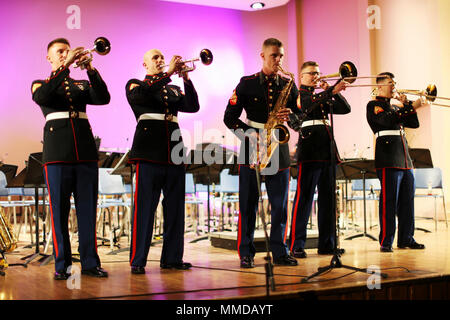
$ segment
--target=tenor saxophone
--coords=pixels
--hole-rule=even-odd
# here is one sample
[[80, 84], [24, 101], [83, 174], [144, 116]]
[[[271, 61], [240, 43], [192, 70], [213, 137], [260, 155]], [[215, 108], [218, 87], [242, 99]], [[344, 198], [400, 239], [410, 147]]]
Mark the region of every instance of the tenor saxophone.
[[294, 85], [294, 75], [291, 73], [284, 70], [279, 65], [279, 70], [284, 74], [289, 76], [290, 80], [288, 82], [283, 88], [279, 96], [273, 109], [270, 113], [264, 128], [263, 134], [260, 136], [263, 141], [262, 146], [259, 151], [260, 167], [261, 171], [266, 168], [279, 144], [284, 144], [288, 142], [290, 137], [289, 131], [277, 117], [278, 111], [286, 106], [292, 86]]

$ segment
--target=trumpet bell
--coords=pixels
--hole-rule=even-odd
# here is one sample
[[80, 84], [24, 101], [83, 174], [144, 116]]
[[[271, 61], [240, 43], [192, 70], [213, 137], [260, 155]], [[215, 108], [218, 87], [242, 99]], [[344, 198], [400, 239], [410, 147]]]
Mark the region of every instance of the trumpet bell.
[[210, 65], [213, 61], [213, 56], [212, 52], [208, 49], [202, 49], [200, 53], [200, 58], [201, 62], [205, 65]]
[[107, 38], [103, 37], [98, 37], [94, 42], [94, 49], [97, 53], [101, 55], [105, 55], [109, 53], [111, 49], [110, 41]]

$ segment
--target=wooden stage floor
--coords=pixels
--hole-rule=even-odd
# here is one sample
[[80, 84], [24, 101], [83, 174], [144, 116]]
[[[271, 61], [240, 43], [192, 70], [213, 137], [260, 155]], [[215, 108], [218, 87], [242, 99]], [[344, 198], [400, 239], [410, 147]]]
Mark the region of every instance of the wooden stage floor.
[[[265, 286], [264, 253], [257, 253], [255, 261], [256, 268], [248, 270], [239, 268], [239, 261], [236, 251], [212, 247], [208, 239], [194, 243], [189, 243], [194, 237], [186, 235], [184, 260], [193, 263], [193, 269], [185, 271], [159, 269], [159, 260], [162, 244], [151, 246], [146, 275], [131, 275], [127, 251], [110, 256], [110, 247], [98, 246], [103, 268], [109, 272], [109, 278], [101, 279], [82, 276], [79, 282], [72, 281], [72, 290], [66, 281], [57, 281], [53, 279], [54, 263], [42, 267], [36, 259], [25, 268], [21, 266], [11, 266], [5, 270], [6, 276], [0, 276], [0, 300], [61, 300], [78, 299], [115, 300], [187, 300], [220, 299], [267, 299]], [[448, 299], [450, 267], [450, 229], [445, 228], [445, 223], [440, 222], [436, 233], [432, 222], [420, 221], [417, 225], [433, 231], [431, 234], [416, 230], [416, 240], [426, 245], [426, 250], [394, 249], [394, 253], [381, 253], [377, 242], [365, 237], [352, 240], [342, 240], [346, 236], [353, 235], [353, 231], [341, 236], [341, 247], [347, 249], [342, 258], [342, 264], [362, 268], [378, 268], [389, 276], [381, 281], [378, 288], [368, 289], [368, 284], [377, 285], [378, 278], [371, 275], [342, 268], [337, 268], [306, 283], [301, 283], [303, 278], [330, 264], [331, 256], [318, 256], [315, 249], [307, 249], [308, 259], [298, 259], [299, 265], [295, 267], [274, 267], [276, 291], [270, 293], [272, 299], [305, 299], [309, 298], [332, 299]], [[20, 262], [20, 258], [34, 252], [34, 248], [22, 248], [30, 242], [21, 241], [17, 250], [6, 255], [10, 264]], [[433, 280], [440, 279], [433, 289], [428, 288], [421, 291], [410, 285], [415, 281], [419, 286]], [[397, 283], [404, 283], [407, 287], [393, 286]], [[376, 229], [368, 233], [377, 236], [378, 230]], [[122, 245], [126, 246], [127, 239], [123, 238]], [[413, 296], [411, 290], [416, 290]]]

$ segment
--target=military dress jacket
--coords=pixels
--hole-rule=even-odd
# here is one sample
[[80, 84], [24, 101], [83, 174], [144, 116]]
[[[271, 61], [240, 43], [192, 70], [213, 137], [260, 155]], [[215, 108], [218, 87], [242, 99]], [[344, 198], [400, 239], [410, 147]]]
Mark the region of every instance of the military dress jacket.
[[191, 80], [184, 81], [184, 92], [177, 86], [168, 84], [172, 81], [167, 73], [161, 73], [156, 75], [147, 75], [143, 81], [135, 79], [130, 79], [126, 85], [126, 93], [127, 99], [138, 122], [137, 123], [132, 146], [129, 157], [130, 162], [142, 161], [146, 161], [163, 164], [176, 165], [184, 164], [185, 160], [185, 149], [177, 120], [178, 112], [194, 113], [200, 109], [197, 93]]
[[408, 144], [403, 129], [404, 127], [413, 128], [419, 128], [419, 123], [417, 114], [410, 101], [404, 104], [402, 108], [390, 104], [390, 98], [376, 97], [376, 99], [371, 101], [367, 105], [366, 114], [367, 120], [373, 132], [376, 136], [375, 159], [375, 166], [377, 169], [386, 168], [409, 169], [413, 168], [412, 160], [409, 154]]
[[[350, 113], [351, 108], [346, 99], [340, 94], [331, 94], [335, 86], [331, 86], [327, 89], [317, 94], [314, 93], [315, 88], [310, 86], [301, 85], [299, 91], [301, 106], [301, 110], [303, 121], [302, 135], [299, 135], [297, 147], [296, 156], [298, 162], [325, 161], [331, 161], [331, 144], [332, 140], [331, 129], [331, 125], [329, 121], [329, 115], [331, 111], [334, 114], [345, 114]], [[336, 146], [335, 151], [335, 158], [338, 163], [341, 160]], [[305, 126], [308, 122], [306, 121], [314, 121], [314, 125]]]
[[[63, 66], [50, 74], [50, 77], [45, 80], [35, 80], [32, 84], [32, 98], [40, 107], [44, 116], [48, 119], [44, 127], [43, 152], [43, 164], [63, 162], [73, 163], [98, 160], [98, 153], [91, 127], [86, 115], [86, 105], [104, 105], [110, 103], [110, 95], [106, 85], [97, 70], [87, 71], [89, 80], [75, 80], [69, 77], [70, 72], [69, 68]], [[49, 120], [52, 114], [64, 115], [55, 119]]]
[[[248, 165], [249, 163], [249, 140], [245, 136], [245, 132], [250, 129], [259, 130], [261, 125], [263, 125], [268, 121], [269, 115], [275, 106], [280, 93], [290, 79], [277, 75], [273, 77], [266, 76], [262, 71], [252, 75], [243, 77], [235, 89], [232, 96], [229, 100], [224, 115], [224, 122], [227, 127], [232, 130], [241, 141], [240, 153], [238, 163]], [[279, 170], [290, 167], [289, 145], [286, 143], [279, 145]], [[290, 109], [294, 112], [299, 112], [297, 105], [298, 90], [294, 82], [285, 107]], [[245, 122], [240, 119], [243, 110], [245, 110], [247, 120]]]

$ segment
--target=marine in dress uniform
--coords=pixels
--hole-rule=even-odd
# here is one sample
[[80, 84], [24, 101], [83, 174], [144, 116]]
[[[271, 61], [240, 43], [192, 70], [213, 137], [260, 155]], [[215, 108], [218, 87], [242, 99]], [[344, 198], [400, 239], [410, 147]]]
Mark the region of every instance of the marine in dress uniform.
[[[313, 61], [309, 61], [302, 64], [301, 84], [299, 92], [303, 122], [301, 124], [301, 133], [298, 140], [296, 156], [298, 165], [297, 187], [292, 210], [291, 236], [290, 249], [295, 258], [303, 258], [307, 256], [304, 248], [307, 236], [307, 224], [311, 212], [314, 194], [317, 186], [318, 192], [318, 227], [319, 233], [318, 254], [333, 254], [335, 245], [336, 225], [333, 209], [333, 194], [335, 186], [335, 179], [331, 160], [333, 156], [338, 164], [340, 160], [336, 147], [335, 154], [331, 155], [331, 143], [335, 143], [332, 139], [330, 122], [328, 116], [331, 110], [334, 114], [346, 114], [350, 112], [351, 108], [347, 101], [339, 92], [345, 89], [346, 82], [339, 82], [333, 86], [329, 86], [325, 83], [321, 84], [324, 91], [316, 94], [315, 88], [319, 79], [319, 65]], [[288, 123], [294, 128], [296, 119]], [[342, 254], [344, 249], [339, 249]]]
[[185, 166], [183, 160], [184, 147], [178, 123], [178, 112], [197, 112], [199, 108], [198, 96], [192, 82], [186, 73], [182, 73], [184, 82], [184, 92], [177, 86], [169, 84], [171, 80], [170, 76], [182, 67], [181, 57], [177, 56], [172, 57], [168, 72], [163, 72], [164, 56], [159, 50], [153, 49], [144, 54], [144, 66], [148, 73], [143, 81], [135, 79], [130, 79], [126, 85], [126, 96], [137, 120], [137, 124], [132, 147], [129, 157], [130, 161], [136, 164], [136, 185], [132, 223], [132, 244], [130, 252], [130, 262], [132, 274], [144, 274], [149, 250], [151, 244], [155, 212], [159, 202], [161, 189], [164, 197], [162, 201], [164, 224], [163, 247], [160, 262], [160, 268], [190, 269], [191, 264], [182, 260], [184, 249], [184, 227], [185, 211], [184, 207], [185, 191]]
[[404, 104], [400, 107], [391, 105], [390, 100], [393, 94], [394, 84], [394, 74], [386, 72], [378, 75], [377, 84], [384, 85], [377, 88], [379, 92], [375, 100], [370, 101], [367, 106], [367, 120], [376, 138], [375, 165], [381, 185], [379, 208], [380, 231], [379, 240], [382, 252], [391, 252], [395, 234], [396, 224], [396, 214], [398, 218], [398, 225], [397, 246], [401, 248], [424, 249], [425, 245], [416, 243], [413, 237], [414, 233], [414, 201], [415, 187], [412, 162], [403, 128], [419, 128], [419, 122], [415, 109], [421, 106], [420, 99], [415, 102], [408, 101], [404, 95], [399, 95], [399, 100]]
[[98, 277], [107, 277], [107, 272], [100, 267], [100, 260], [97, 253], [96, 234], [96, 214], [98, 190], [98, 154], [94, 138], [86, 112], [86, 104], [99, 105], [109, 104], [110, 96], [106, 85], [97, 70], [92, 67], [91, 63], [87, 64], [87, 73], [89, 80], [75, 80], [70, 77], [69, 66], [76, 60], [84, 60], [82, 54], [83, 48], [70, 49], [69, 43], [66, 39], [60, 38], [49, 43], [48, 50], [48, 59], [52, 66], [52, 72], [47, 80], [37, 80], [32, 83], [32, 98], [39, 105], [46, 120], [44, 130], [43, 151], [44, 173], [48, 190], [53, 237], [53, 252], [55, 259], [55, 279], [63, 280], [68, 278], [67, 268], [72, 265], [72, 258], [68, 227], [68, 219], [71, 206], [70, 199], [72, 192], [74, 197], [79, 231], [79, 251], [81, 260], [82, 274]]
[[[263, 68], [261, 72], [242, 78], [229, 101], [224, 116], [224, 124], [234, 132], [241, 141], [241, 145], [239, 157], [239, 195], [238, 252], [240, 259], [240, 266], [244, 268], [254, 268], [254, 256], [256, 251], [253, 243], [256, 217], [259, 196], [255, 169], [249, 166], [250, 140], [246, 135], [249, 131], [257, 131], [263, 128], [268, 119], [269, 114], [275, 105], [281, 91], [289, 80], [278, 75], [278, 67], [281, 63], [284, 53], [281, 42], [275, 39], [269, 39], [264, 42], [262, 55], [263, 61]], [[265, 175], [265, 182], [271, 209], [270, 249], [273, 256], [274, 263], [278, 265], [297, 265], [297, 261], [290, 256], [285, 240], [285, 234], [287, 219], [287, 209], [289, 178], [289, 170], [290, 162], [288, 144], [279, 144], [279, 154], [275, 154], [271, 161], [277, 161], [278, 169], [273, 175]], [[291, 109], [291, 112], [297, 112], [297, 89], [294, 83], [286, 107]], [[244, 109], [246, 113], [247, 121], [245, 122], [239, 119]], [[289, 113], [289, 110], [283, 111]]]

